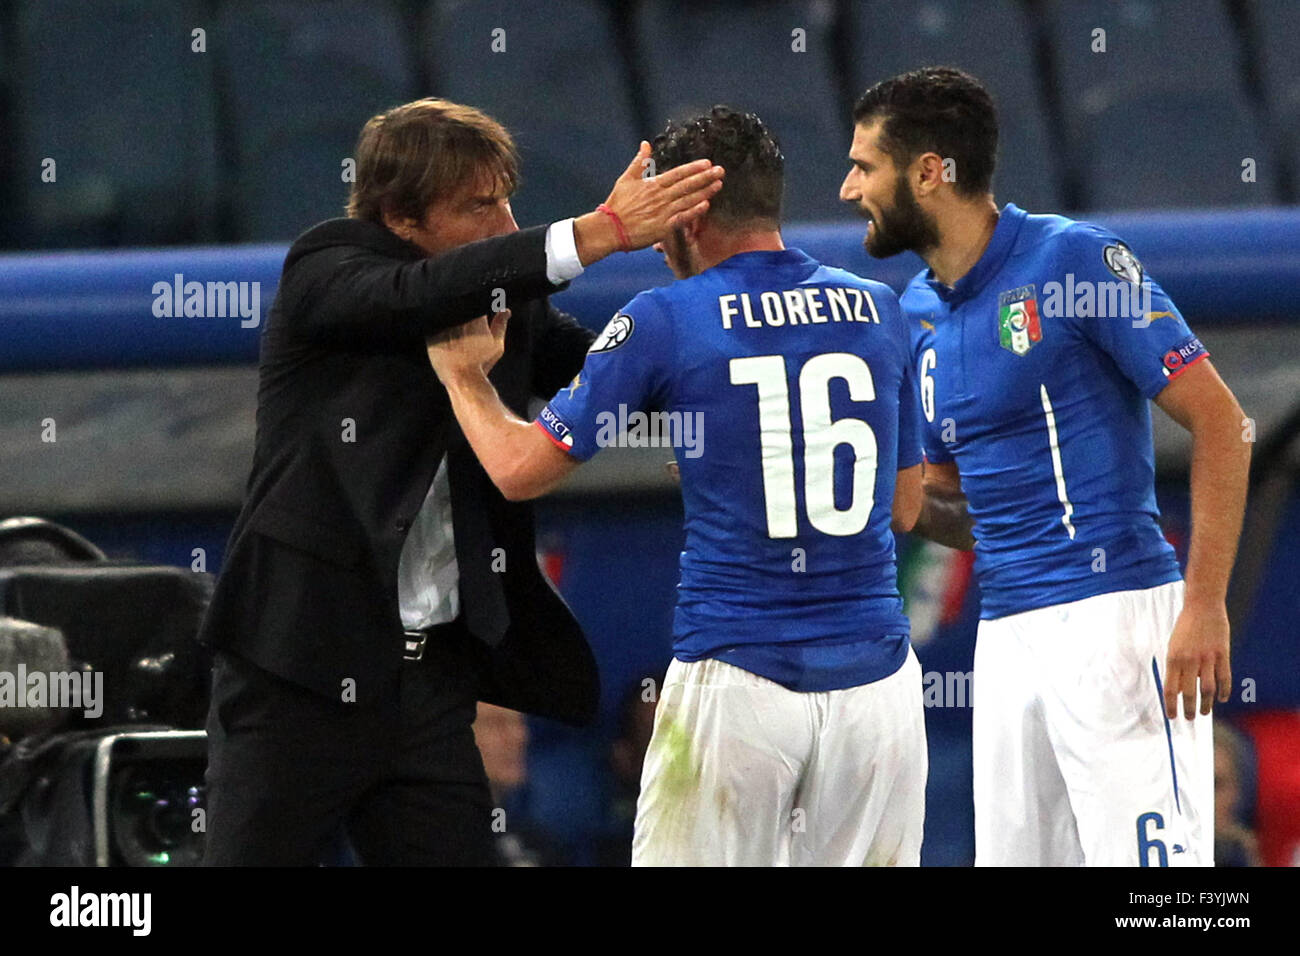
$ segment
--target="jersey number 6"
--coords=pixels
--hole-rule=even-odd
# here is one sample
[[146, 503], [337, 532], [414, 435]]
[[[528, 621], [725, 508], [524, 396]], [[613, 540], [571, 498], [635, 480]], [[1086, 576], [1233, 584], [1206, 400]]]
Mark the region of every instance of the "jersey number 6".
[[[809, 523], [820, 532], [841, 537], [858, 534], [865, 528], [873, 507], [878, 454], [875, 435], [867, 421], [847, 417], [832, 421], [830, 415], [829, 381], [838, 377], [847, 383], [851, 401], [871, 401], [876, 399], [871, 371], [863, 359], [850, 353], [826, 353], [810, 358], [799, 372], [798, 380], [804, 447], [805, 501]], [[775, 539], [798, 536], [791, 414], [784, 355], [732, 358], [729, 364], [731, 385], [757, 385], [761, 459], [768, 534]], [[846, 509], [837, 509], [834, 498], [834, 451], [839, 444], [848, 444], [855, 452], [851, 502]]]

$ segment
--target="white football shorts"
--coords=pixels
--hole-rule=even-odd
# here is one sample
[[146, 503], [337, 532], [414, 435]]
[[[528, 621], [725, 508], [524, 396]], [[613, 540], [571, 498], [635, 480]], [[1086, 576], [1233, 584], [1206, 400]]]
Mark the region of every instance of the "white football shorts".
[[1182, 580], [1147, 589], [1115, 592], [980, 622], [974, 659], [973, 758], [977, 866], [1213, 866], [1213, 749], [1211, 716], [1183, 717], [1170, 721], [1165, 717], [1163, 690], [1168, 642], [1184, 598]]
[[928, 763], [920, 666], [910, 648], [905, 663], [893, 675], [868, 684], [825, 692], [797, 692], [722, 661], [671, 662], [657, 706], [653, 733], [644, 762], [636, 817], [632, 864], [638, 866], [919, 865]]

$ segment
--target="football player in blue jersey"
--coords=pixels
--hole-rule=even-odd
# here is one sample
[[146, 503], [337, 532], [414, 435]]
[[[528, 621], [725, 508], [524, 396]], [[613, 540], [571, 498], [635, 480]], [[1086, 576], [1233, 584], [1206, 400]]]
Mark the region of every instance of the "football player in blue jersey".
[[[894, 77], [868, 89], [855, 105], [851, 165], [840, 195], [870, 219], [865, 248], [878, 258], [913, 249], [928, 264], [901, 296], [911, 332], [924, 421], [925, 499], [916, 532], [955, 547], [972, 547], [983, 601], [975, 654], [974, 769], [977, 865], [1212, 865], [1213, 850], [1212, 702], [1230, 693], [1229, 630], [1225, 598], [1243, 517], [1250, 452], [1243, 412], [1177, 309], [1122, 240], [1102, 226], [995, 204], [991, 188], [998, 132], [994, 102], [976, 79], [955, 69], [929, 68]], [[1191, 542], [1185, 579], [1158, 525], [1149, 401], [1191, 432]]]
[[675, 446], [685, 507], [686, 539], [673, 632], [674, 656], [661, 691], [637, 807], [633, 865], [919, 864], [927, 768], [921, 677], [897, 587], [893, 531], [910, 528], [921, 503], [919, 413], [906, 328], [893, 291], [783, 246], [780, 230], [784, 162], [778, 144], [756, 116], [717, 107], [691, 121], [673, 124], [653, 142], [652, 160], [661, 172], [707, 155], [726, 169], [726, 179], [703, 217], [656, 244], [679, 281], [638, 294], [614, 316], [593, 345], [580, 375], [527, 424], [505, 410], [482, 370], [500, 354], [504, 320], [481, 321], [431, 343], [429, 354], [467, 437], [488, 473], [508, 498], [530, 498], [547, 492], [582, 462], [656, 414]]

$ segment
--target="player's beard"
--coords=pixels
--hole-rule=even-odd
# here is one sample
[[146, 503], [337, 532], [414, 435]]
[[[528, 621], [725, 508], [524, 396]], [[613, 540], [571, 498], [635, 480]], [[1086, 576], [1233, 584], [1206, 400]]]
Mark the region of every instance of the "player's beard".
[[893, 205], [887, 209], [882, 208], [878, 217], [874, 219], [864, 240], [864, 246], [869, 255], [876, 258], [888, 258], [909, 250], [919, 254], [938, 245], [939, 237], [936, 222], [918, 204], [909, 187], [904, 176], [900, 175], [896, 181]]

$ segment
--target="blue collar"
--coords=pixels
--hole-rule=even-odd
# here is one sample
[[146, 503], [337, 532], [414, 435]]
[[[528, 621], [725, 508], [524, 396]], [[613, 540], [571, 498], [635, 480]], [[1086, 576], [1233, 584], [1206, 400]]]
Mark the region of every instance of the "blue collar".
[[718, 263], [713, 268], [748, 268], [763, 269], [796, 266], [815, 268], [820, 264], [797, 248], [787, 248], [780, 250], [759, 250], [737, 253]]
[[984, 252], [968, 272], [957, 281], [951, 289], [936, 279], [932, 269], [927, 269], [924, 279], [944, 303], [954, 305], [978, 295], [988, 281], [1003, 265], [1011, 252], [1021, 227], [1028, 214], [1014, 204], [1008, 203], [1003, 207], [993, 234]]

